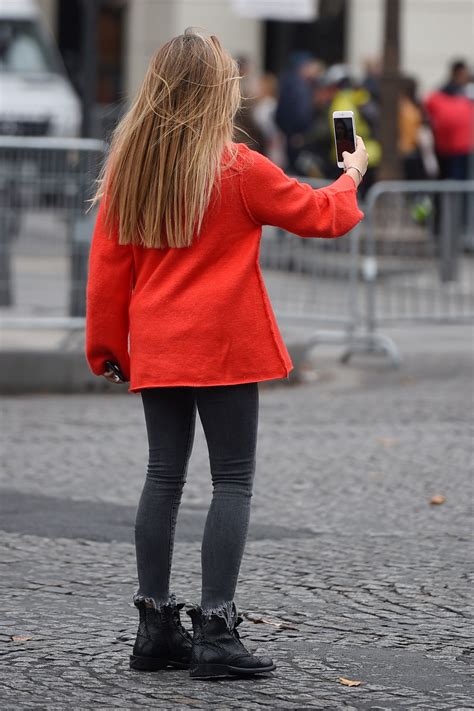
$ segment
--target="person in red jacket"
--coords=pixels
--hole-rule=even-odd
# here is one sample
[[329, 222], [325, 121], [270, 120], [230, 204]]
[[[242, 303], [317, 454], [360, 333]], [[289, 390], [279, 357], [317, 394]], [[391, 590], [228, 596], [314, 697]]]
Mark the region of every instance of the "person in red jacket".
[[474, 102], [465, 92], [469, 78], [469, 74], [467, 66], [464, 61], [457, 61], [452, 64], [450, 76], [448, 83], [440, 89], [428, 95], [425, 101], [425, 107], [432, 126], [442, 179], [448, 179], [467, 180], [469, 170], [469, 161], [474, 151]]
[[[205, 37], [189, 29], [160, 48], [153, 57], [134, 103], [116, 128], [93, 203], [100, 202], [90, 250], [86, 302], [86, 358], [92, 372], [115, 383], [117, 378], [106, 362], [119, 368], [131, 392], [141, 394], [149, 444], [148, 469], [135, 520], [138, 587], [132, 598], [141, 618], [129, 666], [134, 669], [188, 668], [195, 678], [266, 672], [276, 669], [271, 657], [252, 655], [243, 645], [236, 627], [241, 621], [234, 598], [248, 527], [256, 458], [259, 396], [258, 381], [287, 377], [293, 365], [278, 328], [258, 262], [262, 224], [277, 225], [303, 238], [334, 238], [348, 233], [364, 216], [357, 206], [356, 188], [367, 168], [367, 154], [360, 138], [355, 153], [344, 155], [346, 172], [330, 186], [317, 190], [288, 177], [267, 158], [232, 140], [235, 116], [241, 103], [238, 66], [214, 36]], [[182, 626], [176, 594], [169, 587], [176, 519], [193, 444], [196, 410], [200, 417], [208, 444], [213, 490], [202, 542], [202, 600], [189, 609], [194, 637]]]

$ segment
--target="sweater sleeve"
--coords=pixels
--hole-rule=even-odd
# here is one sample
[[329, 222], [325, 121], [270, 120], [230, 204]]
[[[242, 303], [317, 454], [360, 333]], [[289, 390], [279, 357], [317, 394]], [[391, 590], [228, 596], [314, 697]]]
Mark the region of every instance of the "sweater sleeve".
[[86, 331], [85, 336], [86, 358], [93, 373], [100, 376], [106, 370], [105, 361], [110, 360], [118, 363], [126, 379], [130, 380], [130, 362], [128, 348], [129, 318], [128, 312], [133, 280], [133, 251], [131, 245], [118, 245], [118, 230], [114, 228], [110, 237], [104, 223], [105, 209], [103, 199], [99, 207], [89, 253], [88, 276], [86, 291]]
[[241, 174], [241, 186], [242, 196], [249, 216], [256, 224], [277, 226], [301, 237], [336, 237], [344, 235], [357, 225], [364, 216], [357, 203], [357, 189], [350, 175], [344, 174], [329, 186], [317, 189], [288, 176], [282, 170], [266, 157], [248, 148], [249, 159]]

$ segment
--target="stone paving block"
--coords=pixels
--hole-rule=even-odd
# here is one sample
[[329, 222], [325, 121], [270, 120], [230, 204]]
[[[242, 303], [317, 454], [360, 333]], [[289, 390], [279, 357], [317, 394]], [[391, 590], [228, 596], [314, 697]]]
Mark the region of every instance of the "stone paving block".
[[[248, 541], [235, 600], [243, 614], [242, 637], [251, 649], [269, 652], [277, 663], [277, 671], [257, 679], [192, 681], [184, 670], [141, 675], [127, 668], [137, 624], [136, 611], [131, 602], [136, 576], [131, 526], [146, 467], [147, 448], [140, 399], [131, 395], [18, 396], [3, 399], [3, 467], [0, 483], [0, 587], [2, 598], [0, 641], [0, 693], [2, 709], [144, 709], [286, 709], [363, 710], [402, 709], [434, 711], [474, 708], [470, 676], [473, 638], [470, 474], [473, 434], [469, 426], [472, 365], [466, 353], [450, 353], [449, 364], [429, 352], [408, 361], [405, 374], [361, 367], [342, 387], [336, 378], [296, 388], [262, 388], [257, 468]], [[171, 583], [187, 606], [200, 599], [200, 539], [211, 491], [206, 444], [199, 422], [178, 523]], [[360, 687], [343, 686], [338, 677], [361, 680]], [[447, 496], [442, 506], [429, 504], [435, 493]], [[295, 629], [254, 622], [262, 617]], [[32, 638], [13, 642], [12, 636]]]

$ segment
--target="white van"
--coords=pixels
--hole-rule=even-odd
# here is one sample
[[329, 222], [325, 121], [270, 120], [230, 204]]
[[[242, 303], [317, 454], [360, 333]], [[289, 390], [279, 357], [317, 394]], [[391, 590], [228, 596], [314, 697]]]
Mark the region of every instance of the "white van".
[[81, 126], [81, 107], [79, 99], [67, 77], [65, 68], [53, 38], [43, 24], [40, 11], [34, 0], [0, 0], [0, 135], [19, 136], [52, 136], [79, 137]]

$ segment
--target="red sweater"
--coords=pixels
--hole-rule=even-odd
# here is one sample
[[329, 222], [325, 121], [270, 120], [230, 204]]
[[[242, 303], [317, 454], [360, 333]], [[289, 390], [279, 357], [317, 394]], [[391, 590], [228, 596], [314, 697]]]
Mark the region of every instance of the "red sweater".
[[116, 233], [108, 237], [103, 225], [103, 202], [99, 207], [89, 257], [89, 271], [86, 297], [86, 357], [92, 372], [98, 375], [104, 373], [106, 359], [117, 361], [130, 383], [128, 392], [138, 392], [141, 388], [163, 386], [202, 386], [232, 384], [287, 377], [293, 365], [278, 328], [259, 266], [259, 253], [262, 224], [279, 226], [301, 237], [337, 237], [345, 234], [364, 217], [357, 204], [355, 183], [349, 175], [343, 175], [330, 186], [318, 190], [289, 177], [269, 159], [238, 143], [239, 155], [236, 164], [223, 174], [220, 199], [212, 199], [204, 219], [201, 233], [188, 248], [148, 248], [132, 245], [119, 245]]

